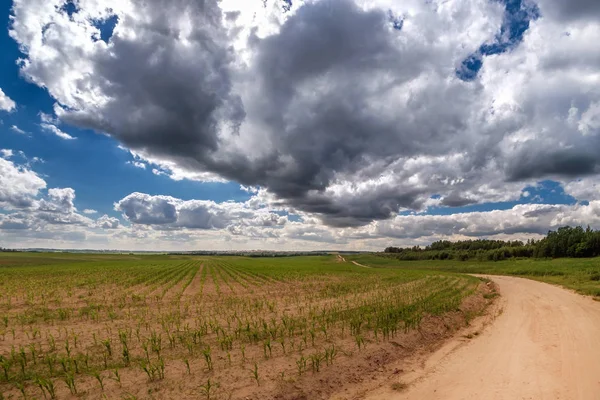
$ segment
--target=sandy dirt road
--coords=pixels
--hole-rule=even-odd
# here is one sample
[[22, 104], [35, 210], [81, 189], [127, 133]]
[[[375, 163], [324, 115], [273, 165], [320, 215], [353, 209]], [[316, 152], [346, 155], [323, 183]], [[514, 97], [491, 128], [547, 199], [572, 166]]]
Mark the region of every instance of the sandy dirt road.
[[353, 264], [356, 265], [360, 267], [367, 268], [371, 268], [371, 267], [361, 264], [355, 261], [352, 261]]
[[435, 354], [419, 368], [403, 377], [409, 385], [406, 390], [399, 392], [392, 391], [389, 384], [366, 397], [372, 399], [432, 400], [437, 399], [451, 400], [468, 399], [488, 400], [553, 399], [576, 400], [600, 399], [600, 302], [551, 285], [515, 277], [489, 277], [497, 284], [502, 295], [498, 316], [480, 335], [459, 345], [454, 344], [453, 350], [443, 355]]

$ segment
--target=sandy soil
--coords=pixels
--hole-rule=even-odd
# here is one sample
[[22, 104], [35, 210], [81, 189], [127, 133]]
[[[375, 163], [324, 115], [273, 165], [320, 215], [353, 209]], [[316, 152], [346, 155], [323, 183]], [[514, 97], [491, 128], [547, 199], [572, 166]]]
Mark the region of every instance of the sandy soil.
[[515, 277], [489, 277], [498, 285], [502, 298], [497, 304], [496, 320], [471, 340], [457, 338], [432, 355], [423, 363], [408, 373], [396, 379], [394, 389], [392, 381], [366, 396], [367, 399], [398, 399], [409, 400], [436, 399], [455, 400], [480, 399], [493, 400], [538, 399], [600, 399], [600, 302], [551, 285]]

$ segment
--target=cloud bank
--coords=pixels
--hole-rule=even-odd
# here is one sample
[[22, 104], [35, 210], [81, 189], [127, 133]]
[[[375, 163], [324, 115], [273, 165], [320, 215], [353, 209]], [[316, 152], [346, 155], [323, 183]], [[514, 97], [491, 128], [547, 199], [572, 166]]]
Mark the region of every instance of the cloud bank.
[[[224, 230], [233, 235], [242, 231], [257, 236], [261, 218], [280, 210], [302, 217], [268, 232], [272, 239], [287, 236], [296, 238], [323, 237], [334, 242], [343, 241], [336, 231], [355, 238], [391, 237], [408, 238], [454, 235], [541, 233], [544, 222], [551, 228], [556, 221], [577, 221], [582, 212], [594, 217], [597, 195], [588, 188], [596, 183], [600, 165], [600, 6], [593, 0], [475, 0], [421, 1], [367, 0], [243, 1], [150, 0], [145, 2], [82, 0], [67, 8], [64, 0], [14, 0], [10, 33], [25, 55], [19, 64], [23, 75], [48, 91], [55, 100], [55, 113], [60, 122], [110, 135], [135, 156], [136, 166], [153, 164], [152, 172], [178, 179], [225, 180], [260, 189], [270, 200], [264, 215], [256, 216], [240, 205], [235, 207], [203, 200], [187, 201], [133, 192], [114, 206], [130, 224], [153, 230]], [[521, 206], [486, 217], [473, 213], [456, 216], [402, 215], [408, 212], [421, 213], [433, 207], [453, 207], [519, 200], [523, 188], [544, 179], [558, 180], [575, 199], [593, 201], [589, 205], [549, 206], [552, 218], [535, 220], [523, 215], [537, 210], [538, 205]], [[498, 215], [513, 221], [494, 229], [483, 222]]]

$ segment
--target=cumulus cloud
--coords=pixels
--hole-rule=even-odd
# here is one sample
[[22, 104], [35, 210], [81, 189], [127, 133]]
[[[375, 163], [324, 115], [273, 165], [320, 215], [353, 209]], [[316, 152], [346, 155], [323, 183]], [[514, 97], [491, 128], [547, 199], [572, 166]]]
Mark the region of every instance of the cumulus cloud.
[[118, 218], [110, 217], [106, 214], [101, 217], [97, 219], [96, 224], [99, 227], [105, 229], [116, 229], [120, 226], [120, 222]]
[[155, 196], [139, 193], [133, 193], [115, 204], [115, 210], [123, 212], [124, 216], [131, 222], [149, 225], [162, 225], [177, 222], [177, 215], [176, 204], [180, 202], [176, 199], [168, 196]]
[[[549, 230], [568, 225], [588, 225], [600, 229], [600, 201], [593, 201], [588, 204], [560, 205], [536, 204], [521, 204], [509, 209], [480, 212], [467, 212], [445, 215], [414, 214], [410, 215], [399, 215], [384, 221], [375, 221], [361, 227], [349, 228], [338, 228], [324, 225], [317, 219], [306, 216], [297, 221], [291, 221], [286, 217], [270, 212], [265, 207], [255, 210], [250, 207], [254, 199], [241, 203], [228, 202], [220, 203], [196, 200], [185, 201], [167, 196], [155, 196], [139, 193], [133, 193], [114, 205], [137, 230], [126, 234], [146, 238], [160, 235], [166, 239], [169, 235], [186, 234], [192, 239], [196, 237], [198, 229], [219, 232], [221, 240], [229, 234], [238, 245], [241, 241], [261, 240], [262, 245], [277, 244], [286, 248], [302, 248], [301, 242], [314, 249], [332, 245], [338, 248], [351, 248], [381, 250], [386, 244], [393, 243], [403, 245], [426, 244], [436, 240], [445, 239], [493, 238], [514, 239], [538, 238]], [[214, 241], [219, 242], [215, 236]]]
[[46, 182], [35, 172], [23, 166], [17, 165], [13, 161], [6, 159], [6, 154], [4, 151], [5, 157], [0, 159], [0, 205], [4, 208], [23, 208], [30, 207], [42, 189], [46, 188]]
[[13, 151], [10, 149], [0, 149], [0, 153], [2, 154], [2, 158], [8, 159], [9, 158], [13, 156]]
[[2, 89], [0, 87], [0, 111], [6, 111], [10, 112], [15, 110], [16, 106], [16, 103], [4, 93]]
[[35, 217], [50, 224], [67, 225], [74, 225], [89, 226], [92, 224], [92, 220], [78, 213], [74, 203], [75, 197], [75, 190], [71, 188], [50, 188], [46, 197], [37, 202], [34, 212]]
[[291, 219], [282, 212], [273, 212], [272, 195], [264, 190], [252, 190], [252, 198], [244, 202], [217, 202], [202, 200], [183, 200], [168, 196], [157, 196], [141, 193], [132, 193], [115, 204], [116, 208], [130, 224], [124, 227], [117, 218], [104, 215], [94, 221], [79, 213], [75, 205], [75, 191], [70, 188], [52, 188], [30, 201], [28, 206], [0, 215], [0, 237], [10, 241], [19, 238], [27, 243], [67, 244], [76, 247], [104, 247], [157, 249], [156, 244], [165, 249], [229, 249], [233, 248], [298, 249], [321, 249], [325, 248], [371, 250], [380, 250], [389, 244], [402, 245], [426, 244], [440, 239], [496, 238], [509, 239], [523, 239], [542, 236], [548, 230], [567, 225], [589, 225], [600, 229], [600, 200], [594, 200], [586, 204], [561, 205], [533, 204], [516, 205], [511, 209], [441, 215], [416, 214], [396, 216], [388, 220], [372, 222], [359, 227], [347, 228], [326, 226], [309, 214], [302, 214]]
[[38, 210], [47, 211], [69, 213], [77, 210], [74, 205], [75, 191], [71, 188], [53, 188], [48, 190], [48, 199], [41, 200], [38, 206]]
[[[29, 240], [66, 240], [85, 239], [85, 230], [93, 226], [93, 221], [78, 213], [75, 203], [75, 191], [71, 188], [51, 188], [45, 191], [47, 184], [44, 179], [31, 169], [30, 163], [21, 165], [6, 158], [13, 155], [13, 150], [3, 149], [4, 157], [0, 158], [0, 207], [3, 211], [0, 215], [0, 236], [4, 240], [19, 240], [25, 238]], [[22, 152], [17, 152], [21, 157], [28, 160]]]
[[155, 196], [135, 192], [115, 203], [115, 210], [121, 211], [126, 219], [134, 224], [151, 225], [161, 229], [179, 229], [183, 228], [207, 230], [212, 229], [223, 229], [230, 226], [239, 226], [278, 227], [286, 224], [287, 218], [263, 209], [254, 209], [245, 203], [230, 202], [218, 203], [206, 200], [190, 200], [186, 201], [168, 196]]
[[72, 140], [76, 139], [76, 138], [64, 132], [54, 125], [47, 123], [43, 123], [39, 126], [44, 130], [52, 133], [58, 137], [65, 140]]
[[194, 170], [180, 166], [175, 162], [148, 155], [145, 151], [134, 151], [121, 146], [120, 148], [130, 153], [134, 160], [126, 162], [144, 170], [148, 164], [157, 168], [152, 168], [152, 173], [159, 176], [167, 176], [176, 181], [187, 180], [203, 182], [226, 182], [226, 179], [220, 177], [214, 173], [194, 171]]
[[38, 115], [39, 116], [42, 123], [57, 125], [59, 122], [56, 118], [49, 114], [43, 113], [44, 112], [39, 112]]
[[418, 215], [398, 216], [388, 221], [379, 222], [376, 226], [375, 233], [383, 237], [390, 237], [398, 239], [409, 239], [449, 237], [455, 235], [472, 238], [495, 236], [500, 234], [513, 235], [542, 235], [553, 229], [568, 225], [572, 226], [589, 224], [596, 227], [600, 226], [600, 201], [594, 201], [586, 205], [556, 205], [534, 204], [519, 205], [507, 210], [496, 210], [485, 212], [475, 212], [446, 215]]
[[[295, 213], [317, 215], [329, 228], [368, 227], [375, 221], [395, 220], [399, 211], [422, 211], [433, 205], [449, 207], [520, 199], [522, 188], [544, 178], [565, 180], [598, 174], [600, 167], [600, 93], [594, 89], [600, 82], [600, 29], [597, 1], [583, 0], [568, 2], [552, 0], [509, 2], [482, 0], [415, 1], [359, 0], [294, 1], [291, 7], [282, 7], [280, 1], [153, 0], [140, 4], [122, 1], [80, 1], [72, 14], [63, 7], [65, 0], [37, 1], [15, 0], [10, 35], [18, 42], [25, 56], [20, 65], [22, 74], [46, 89], [56, 100], [55, 112], [61, 121], [108, 134], [152, 166], [152, 172], [177, 179], [230, 180], [268, 191], [274, 204]], [[188, 203], [168, 197], [134, 194], [116, 204], [131, 223], [211, 229], [231, 226], [226, 205]], [[481, 52], [480, 65], [467, 80], [460, 72], [469, 56]], [[111, 37], [102, 39], [97, 22], [117, 17]], [[517, 32], [512, 27], [519, 22], [526, 27]]]

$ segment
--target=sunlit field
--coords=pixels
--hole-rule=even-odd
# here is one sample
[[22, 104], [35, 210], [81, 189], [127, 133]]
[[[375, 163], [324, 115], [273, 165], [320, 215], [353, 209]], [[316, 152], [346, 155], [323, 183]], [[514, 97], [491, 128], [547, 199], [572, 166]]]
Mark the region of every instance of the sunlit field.
[[483, 261], [471, 260], [467, 261], [445, 260], [401, 261], [388, 255], [365, 254], [349, 256], [346, 258], [377, 268], [393, 268], [411, 270], [415, 269], [476, 274], [490, 274], [519, 276], [559, 285], [575, 290], [582, 294], [600, 297], [600, 258], [568, 258], [546, 259], [513, 259], [501, 261]]
[[[378, 374], [425, 343], [432, 343], [466, 325], [485, 306], [470, 299], [492, 298], [481, 293], [482, 282], [478, 278], [443, 272], [362, 267], [337, 256], [269, 258], [122, 255], [1, 253], [0, 264], [0, 398], [188, 398], [203, 399], [326, 398], [353, 385], [361, 385], [369, 374]], [[423, 329], [424, 321], [438, 318], [432, 332]]]

